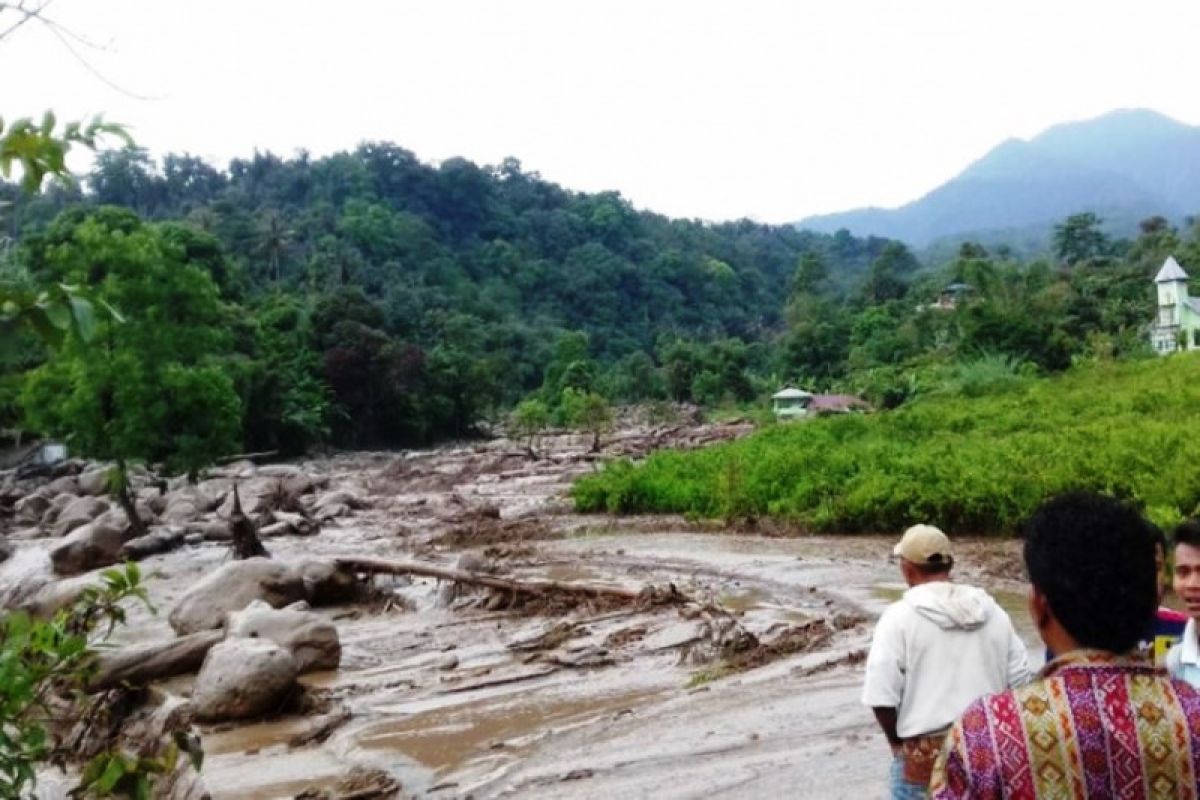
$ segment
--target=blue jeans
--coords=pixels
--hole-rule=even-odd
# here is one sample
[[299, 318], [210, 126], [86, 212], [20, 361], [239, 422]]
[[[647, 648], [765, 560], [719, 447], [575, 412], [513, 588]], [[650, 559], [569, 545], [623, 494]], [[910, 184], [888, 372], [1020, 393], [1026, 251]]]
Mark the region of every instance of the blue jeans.
[[903, 756], [897, 755], [893, 759], [890, 771], [889, 787], [891, 800], [925, 800], [929, 797], [928, 786], [911, 783], [905, 780], [903, 774]]

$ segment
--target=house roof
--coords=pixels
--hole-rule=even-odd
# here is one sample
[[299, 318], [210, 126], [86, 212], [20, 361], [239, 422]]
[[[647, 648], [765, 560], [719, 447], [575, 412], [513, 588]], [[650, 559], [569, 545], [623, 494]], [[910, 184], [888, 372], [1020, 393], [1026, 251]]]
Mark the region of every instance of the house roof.
[[844, 411], [856, 408], [869, 409], [869, 404], [856, 396], [841, 394], [818, 394], [813, 397], [813, 401], [810, 407], [810, 411]]
[[1155, 279], [1156, 283], [1187, 280], [1188, 276], [1180, 266], [1173, 256], [1168, 256]]
[[772, 396], [772, 399], [795, 399], [810, 398], [814, 396], [807, 392], [791, 387], [786, 387]]

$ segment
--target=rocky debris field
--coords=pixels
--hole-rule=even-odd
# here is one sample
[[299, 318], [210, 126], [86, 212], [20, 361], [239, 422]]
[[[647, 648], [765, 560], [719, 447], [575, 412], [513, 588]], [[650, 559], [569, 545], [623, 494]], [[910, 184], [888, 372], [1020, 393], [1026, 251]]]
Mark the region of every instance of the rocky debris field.
[[[47, 472], [0, 472], [0, 605], [45, 615], [69, 602], [108, 565], [138, 559], [154, 610], [136, 604], [100, 662], [91, 690], [136, 698], [113, 735], [131, 747], [162, 729], [190, 727], [200, 736], [207, 758], [199, 776], [182, 769], [159, 785], [159, 796], [180, 798], [583, 797], [606, 795], [856, 797], [879, 791], [886, 772], [886, 749], [856, 697], [872, 617], [899, 587], [885, 558], [890, 545], [878, 539], [747, 535], [673, 518], [611, 518], [573, 514], [568, 494], [571, 481], [616, 454], [636, 458], [660, 447], [694, 447], [745, 434], [749, 425], [634, 427], [608, 437], [597, 455], [588, 436], [544, 436], [532, 458], [525, 447], [504, 439], [427, 451], [347, 454], [288, 464], [237, 462], [213, 469], [195, 483], [138, 472], [132, 482], [147, 535], [134, 538], [126, 514], [108, 493], [105, 467], [69, 461]], [[1019, 605], [1011, 543], [968, 544], [962, 566]], [[270, 556], [236, 560], [231, 544], [241, 509]], [[39, 782], [39, 797], [63, 796], [69, 781], [49, 770]]]

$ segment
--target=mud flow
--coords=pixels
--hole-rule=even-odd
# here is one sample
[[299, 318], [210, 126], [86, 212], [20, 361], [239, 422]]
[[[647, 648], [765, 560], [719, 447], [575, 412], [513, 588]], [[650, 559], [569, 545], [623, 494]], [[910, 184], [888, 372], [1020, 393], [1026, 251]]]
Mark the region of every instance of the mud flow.
[[[490, 797], [878, 797], [885, 786], [889, 752], [868, 711], [858, 704], [862, 665], [875, 616], [902, 590], [887, 538], [856, 536], [765, 536], [667, 517], [614, 518], [573, 514], [568, 494], [571, 481], [614, 454], [637, 456], [663, 446], [692, 447], [744, 434], [749, 427], [681, 425], [673, 428], [637, 428], [612, 435], [600, 454], [590, 453], [590, 437], [544, 437], [534, 458], [510, 440], [418, 452], [350, 454], [272, 468], [236, 462], [209, 476], [216, 502], [236, 479], [246, 512], [257, 524], [274, 562], [349, 559], [359, 589], [352, 600], [312, 604], [312, 612], [334, 625], [340, 645], [340, 665], [306, 672], [287, 704], [251, 719], [196, 723], [207, 756], [199, 780], [172, 790], [175, 797], [247, 798]], [[177, 545], [142, 559], [155, 614], [136, 607], [117, 644], [127, 647], [173, 641], [168, 614], [201, 580], [231, 561], [230, 546], [217, 535], [229, 509], [200, 503], [163, 527], [182, 531]], [[15, 551], [0, 567], [0, 599], [8, 606], [44, 603], [96, 575], [58, 576], [50, 554], [61, 542], [46, 525], [0, 517]], [[1031, 645], [1016, 550], [1012, 542], [963, 542], [958, 578], [993, 589]], [[188, 701], [196, 684], [195, 670], [154, 682], [157, 696]], [[490, 584], [370, 567], [383, 563], [427, 565]], [[64, 796], [70, 782], [47, 772], [39, 796]], [[35, 491], [41, 480], [8, 476], [9, 496]], [[282, 474], [304, 477], [281, 494]]]

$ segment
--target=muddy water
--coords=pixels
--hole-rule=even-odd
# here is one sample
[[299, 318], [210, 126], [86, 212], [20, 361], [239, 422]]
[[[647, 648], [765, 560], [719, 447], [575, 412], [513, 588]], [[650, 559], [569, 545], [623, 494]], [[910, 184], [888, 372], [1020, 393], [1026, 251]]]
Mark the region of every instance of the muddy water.
[[[287, 798], [307, 789], [331, 787], [355, 765], [384, 769], [401, 781], [407, 794], [420, 797], [749, 797], [850, 798], [879, 796], [886, 782], [888, 751], [869, 712], [858, 704], [862, 667], [854, 665], [870, 642], [870, 623], [851, 624], [816, 651], [798, 654], [731, 676], [689, 659], [689, 641], [700, 623], [668, 608], [574, 608], [545, 615], [480, 607], [489, 597], [467, 593], [447, 598], [436, 580], [376, 579], [392, 600], [380, 606], [319, 609], [337, 624], [344, 652], [340, 670], [304, 677], [333, 714], [349, 715], [322, 740], [298, 743], [329, 717], [286, 715], [253, 724], [204, 728], [204, 782], [214, 798]], [[508, 547], [495, 566], [506, 577], [633, 587], [670, 584], [701, 603], [718, 604], [763, 641], [789, 626], [841, 616], [874, 618], [900, 590], [896, 568], [886, 558], [893, 541], [878, 537], [771, 538], [720, 531], [699, 532], [680, 519], [582, 517], [565, 512], [570, 479], [595, 467], [589, 460], [571, 459], [591, 442], [542, 443], [551, 458], [531, 463], [503, 443], [416, 453], [344, 456], [307, 465], [371, 500], [371, 509], [326, 524], [317, 537], [271, 539], [267, 545], [278, 560], [349, 553], [425, 561], [450, 566], [464, 549], [485, 554]], [[227, 558], [223, 545], [206, 543], [148, 559], [144, 565], [157, 614], [136, 608], [122, 637], [135, 641], [169, 637], [164, 614], [189, 586]], [[1008, 578], [1015, 549], [1010, 543], [965, 543], [962, 577], [988, 587], [1020, 625], [1025, 618], [1019, 585]], [[542, 651], [523, 646], [564, 621], [574, 625], [568, 639]], [[46, 542], [23, 543], [17, 565], [44, 570]], [[187, 695], [191, 679], [168, 682], [166, 691]], [[481, 527], [469, 513], [485, 506], [495, 510]], [[474, 544], [475, 528], [502, 531]]]

